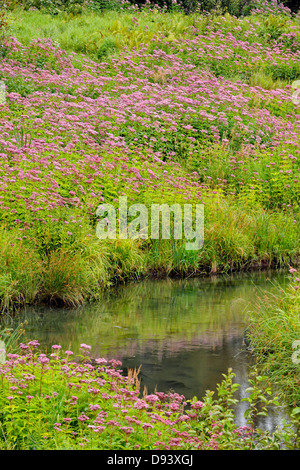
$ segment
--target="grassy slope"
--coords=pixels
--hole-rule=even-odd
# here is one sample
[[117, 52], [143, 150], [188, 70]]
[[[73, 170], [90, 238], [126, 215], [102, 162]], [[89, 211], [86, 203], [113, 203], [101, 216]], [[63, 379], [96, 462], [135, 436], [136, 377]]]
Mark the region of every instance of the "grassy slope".
[[[101, 288], [116, 280], [153, 273], [175, 274], [198, 273], [295, 263], [299, 255], [298, 141], [299, 131], [297, 108], [292, 102], [290, 84], [300, 76], [298, 19], [255, 16], [246, 18], [185, 16], [180, 14], [108, 12], [103, 16], [88, 14], [75, 18], [47, 16], [35, 11], [25, 12], [18, 10], [13, 13], [11, 32], [16, 39], [4, 46], [0, 75], [5, 81], [8, 93], [6, 104], [0, 107], [1, 134], [0, 139], [2, 196], [0, 200], [2, 226], [0, 293], [2, 310], [36, 300], [73, 304], [98, 295]], [[99, 241], [95, 234], [95, 212], [99, 202], [113, 202], [124, 193], [131, 202], [205, 203], [205, 242], [202, 250], [188, 253], [184, 248], [184, 241]]]

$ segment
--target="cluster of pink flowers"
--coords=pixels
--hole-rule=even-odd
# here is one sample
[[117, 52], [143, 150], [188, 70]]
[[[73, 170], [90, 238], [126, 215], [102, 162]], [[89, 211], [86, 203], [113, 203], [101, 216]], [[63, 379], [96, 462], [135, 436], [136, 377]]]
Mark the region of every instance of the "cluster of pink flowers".
[[293, 289], [297, 291], [299, 288], [300, 279], [297, 275], [298, 270], [292, 267], [290, 267], [289, 272], [293, 275], [293, 279], [295, 283], [295, 285], [293, 285]]
[[[201, 416], [201, 409], [205, 404], [199, 401], [193, 402], [190, 410], [186, 406], [185, 396], [174, 393], [157, 392], [140, 398], [139, 390], [135, 389], [128, 377], [121, 373], [121, 361], [111, 360], [104, 364], [104, 360], [88, 359], [83, 363], [68, 361], [67, 352], [59, 345], [53, 345], [52, 349], [57, 353], [47, 356], [37, 351], [38, 341], [30, 341], [25, 345], [21, 343], [21, 353], [7, 354], [7, 360], [0, 368], [3, 384], [0, 394], [0, 401], [14, 402], [15, 410], [24, 399], [32, 419], [37, 419], [36, 413], [40, 413], [42, 401], [51, 403], [51, 409], [55, 410], [55, 403], [59, 404], [59, 421], [54, 414], [53, 428], [55, 432], [67, 434], [77, 439], [80, 445], [84, 445], [92, 439], [91, 433], [110, 436], [111, 428], [115, 428], [129, 438], [132, 434], [134, 439], [139, 434], [146, 435], [154, 439], [156, 448], [203, 448], [204, 444], [192, 431], [194, 420]], [[66, 389], [76, 388], [76, 395], [62, 393], [62, 384], [66, 384]], [[158, 441], [164, 430], [169, 437], [167, 441]], [[215, 429], [214, 436], [216, 446], [219, 431]], [[50, 419], [46, 412], [44, 417], [46, 421]], [[91, 350], [90, 345], [84, 345], [85, 349]], [[100, 389], [95, 387], [101, 383]], [[52, 379], [57, 376], [57, 381]], [[73, 383], [68, 382], [72, 378]], [[31, 417], [27, 414], [27, 420]], [[109, 374], [113, 370], [114, 374]]]

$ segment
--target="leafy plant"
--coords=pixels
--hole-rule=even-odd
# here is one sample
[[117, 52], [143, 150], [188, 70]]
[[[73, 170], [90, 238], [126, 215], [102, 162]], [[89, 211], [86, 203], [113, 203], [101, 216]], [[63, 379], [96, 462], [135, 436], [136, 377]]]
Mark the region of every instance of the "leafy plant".
[[[274, 433], [247, 426], [238, 427], [234, 422], [233, 406], [238, 402], [233, 396], [240, 385], [232, 383], [235, 375], [230, 369], [217, 389], [217, 398], [214, 399], [214, 392], [208, 391], [202, 402], [195, 397], [187, 403], [184, 396], [173, 393], [140, 394], [138, 375], [130, 371], [126, 377], [120, 369], [120, 361], [92, 357], [90, 345], [81, 344], [79, 356], [74, 360], [72, 350], [63, 351], [60, 345], [53, 345], [51, 354], [40, 353], [38, 340], [21, 343], [18, 352], [7, 354], [7, 361], [1, 365], [0, 414], [0, 440], [2, 448], [20, 450], [41, 449], [95, 449], [99, 450], [112, 449], [140, 450], [157, 449], [237, 450], [295, 448], [299, 442], [299, 436], [292, 426], [298, 422], [298, 409], [294, 410], [291, 424], [286, 424], [283, 431], [277, 429]], [[251, 406], [255, 402], [254, 395], [264, 401], [264, 392], [258, 388], [261, 381], [259, 375], [251, 388], [252, 394], [248, 399]]]

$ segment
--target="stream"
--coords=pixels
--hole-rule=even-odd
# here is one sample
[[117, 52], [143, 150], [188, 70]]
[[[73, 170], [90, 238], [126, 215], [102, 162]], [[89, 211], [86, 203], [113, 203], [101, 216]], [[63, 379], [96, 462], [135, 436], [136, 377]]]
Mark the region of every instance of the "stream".
[[[171, 391], [182, 394], [188, 399], [197, 396], [200, 400], [205, 394], [206, 390], [216, 390], [216, 384], [221, 381], [228, 368], [232, 368], [236, 376], [235, 381], [241, 385], [235, 398], [245, 397], [245, 390], [249, 384], [247, 380], [249, 368], [256, 360], [244, 343], [249, 308], [255, 308], [255, 304], [264, 291], [276, 290], [276, 283], [284, 284], [287, 280], [287, 272], [272, 271], [179, 280], [170, 279], [160, 280], [147, 280], [117, 287], [108, 292], [101, 301], [74, 309], [57, 309], [46, 307], [27, 308], [24, 312], [17, 316], [18, 323], [27, 320], [26, 335], [28, 339], [38, 339], [42, 347], [49, 351], [54, 343], [78, 353], [81, 343], [92, 345], [92, 357], [114, 358], [121, 360], [123, 371], [141, 367], [141, 391], [146, 387], [149, 394], [156, 390], [166, 392]], [[261, 417], [257, 425], [271, 431], [280, 424], [285, 411], [271, 410], [269, 417]], [[247, 404], [243, 401], [235, 409], [238, 425], [245, 425], [244, 414]]]

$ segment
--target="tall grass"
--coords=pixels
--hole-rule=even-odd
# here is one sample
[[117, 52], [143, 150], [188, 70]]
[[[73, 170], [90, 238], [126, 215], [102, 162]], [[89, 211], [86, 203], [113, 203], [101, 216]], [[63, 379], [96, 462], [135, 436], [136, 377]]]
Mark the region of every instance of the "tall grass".
[[193, 19], [180, 13], [165, 14], [159, 14], [149, 11], [129, 13], [130, 12], [106, 11], [104, 15], [88, 12], [81, 16], [58, 15], [53, 17], [36, 11], [25, 11], [21, 9], [15, 9], [12, 14], [14, 21], [10, 32], [17, 37], [22, 38], [22, 42], [28, 46], [33, 39], [44, 38], [50, 38], [63, 49], [69, 52], [86, 54], [95, 59], [101, 59], [126, 47], [130, 49], [143, 43], [148, 44], [158, 34], [170, 39], [179, 39], [187, 34], [189, 28], [193, 23]]
[[298, 360], [293, 360], [293, 348], [294, 342], [300, 340], [300, 314], [299, 279], [296, 272], [287, 287], [283, 289], [279, 284], [275, 293], [262, 295], [254, 310], [251, 309], [249, 316], [249, 325], [247, 329], [247, 335], [250, 341], [251, 346], [254, 350], [258, 363], [262, 371], [267, 374], [273, 384], [275, 384], [277, 392], [284, 400], [288, 404], [292, 406], [300, 406], [300, 364]]
[[0, 284], [0, 310], [4, 311], [8, 309], [13, 305], [15, 306], [22, 305], [33, 302], [40, 288], [40, 276], [43, 268], [39, 262], [39, 257], [35, 251], [24, 243], [24, 241], [9, 231], [1, 229], [0, 232], [0, 261], [1, 265]]
[[174, 240], [172, 235], [170, 240], [132, 239], [101, 240], [97, 238], [94, 228], [88, 225], [80, 229], [73, 228], [73, 235], [68, 237], [53, 224], [40, 230], [37, 225], [35, 235], [29, 240], [19, 237], [19, 231], [0, 229], [0, 257], [2, 268], [0, 279], [0, 312], [13, 310], [28, 304], [43, 302], [55, 305], [74, 306], [88, 300], [100, 298], [103, 289], [120, 282], [156, 275], [163, 276], [176, 276], [199, 275], [257, 268], [283, 267], [298, 261], [299, 253], [299, 235], [298, 226], [285, 214], [272, 214], [262, 209], [255, 210], [224, 198], [205, 204], [204, 245], [200, 250], [186, 250], [187, 239]]

